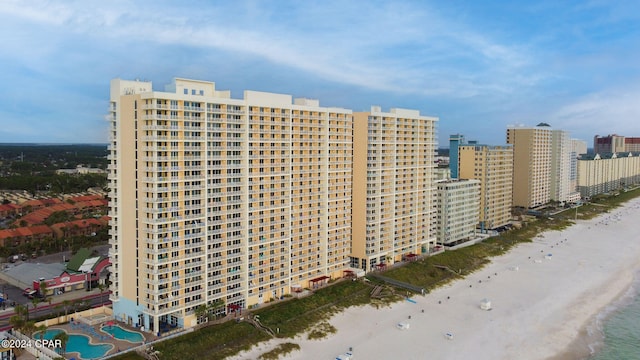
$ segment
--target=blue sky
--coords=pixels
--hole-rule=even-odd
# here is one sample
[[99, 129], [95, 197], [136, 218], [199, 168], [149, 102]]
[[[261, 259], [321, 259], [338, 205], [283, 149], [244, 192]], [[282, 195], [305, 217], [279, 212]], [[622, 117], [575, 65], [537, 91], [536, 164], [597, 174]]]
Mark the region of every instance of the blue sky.
[[448, 134], [459, 133], [488, 144], [504, 144], [507, 124], [534, 125], [543, 121], [586, 141], [591, 147], [593, 135], [615, 133], [627, 136], [640, 136], [640, 3], [636, 1], [346, 1], [166, 1], [76, 1], [2, 0], [0, 7], [0, 32], [2, 39], [0, 97], [0, 142], [92, 143], [107, 142], [106, 121], [110, 78], [151, 80], [160, 91], [174, 76], [214, 81], [218, 89], [231, 90], [233, 97], [242, 97], [242, 90], [259, 90], [319, 99], [322, 106], [346, 107], [360, 112], [373, 106], [419, 109], [422, 114], [439, 117], [439, 145], [448, 146]]

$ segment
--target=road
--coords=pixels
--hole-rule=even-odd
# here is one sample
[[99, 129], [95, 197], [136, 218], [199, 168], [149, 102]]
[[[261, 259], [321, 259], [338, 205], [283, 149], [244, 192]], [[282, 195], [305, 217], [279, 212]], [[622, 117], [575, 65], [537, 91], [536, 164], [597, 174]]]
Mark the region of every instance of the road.
[[[29, 318], [37, 318], [60, 311], [56, 307], [60, 304], [53, 303], [49, 305], [45, 303], [39, 306], [35, 310], [31, 305], [29, 308]], [[102, 294], [92, 294], [78, 299], [88, 302], [91, 306], [93, 308], [99, 307], [103, 305], [110, 305], [109, 295], [106, 291]], [[5, 331], [11, 328], [9, 324], [9, 320], [14, 314], [13, 310], [0, 314], [0, 331]]]

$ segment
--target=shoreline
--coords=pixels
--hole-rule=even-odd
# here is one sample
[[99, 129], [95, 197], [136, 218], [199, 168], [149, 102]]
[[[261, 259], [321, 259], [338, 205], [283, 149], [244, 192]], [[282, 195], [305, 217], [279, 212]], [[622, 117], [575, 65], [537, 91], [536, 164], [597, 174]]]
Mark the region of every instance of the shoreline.
[[[336, 333], [320, 341], [306, 340], [306, 333], [293, 339], [277, 339], [262, 343], [231, 358], [235, 360], [257, 358], [280, 343], [291, 342], [300, 345], [301, 349], [280, 358], [285, 359], [331, 359], [353, 348], [354, 357], [366, 359], [388, 358], [421, 359], [425, 357], [443, 359], [547, 359], [551, 360], [580, 359], [590, 356], [590, 347], [598, 336], [597, 328], [599, 316], [625, 295], [634, 283], [634, 276], [640, 267], [636, 260], [640, 257], [640, 243], [628, 242], [634, 235], [635, 221], [640, 213], [640, 199], [633, 199], [608, 213], [590, 220], [581, 220], [568, 228], [557, 231], [550, 230], [540, 234], [530, 243], [519, 244], [507, 253], [494, 258], [484, 267], [464, 278], [443, 286], [424, 296], [415, 296], [409, 301], [400, 302], [378, 310], [371, 306], [349, 308], [331, 317], [328, 321], [337, 329]], [[480, 310], [480, 301], [486, 298], [491, 301], [492, 311]], [[411, 325], [405, 331], [396, 327], [401, 322]], [[452, 333], [451, 339], [446, 338], [447, 333]]]
[[631, 304], [637, 296], [640, 296], [638, 289], [640, 288], [640, 269], [635, 269], [635, 273], [632, 276], [629, 286], [618, 294], [613, 301], [603, 307], [586, 322], [576, 339], [568, 345], [564, 352], [563, 352], [546, 360], [586, 360], [596, 355], [601, 351], [605, 344], [604, 324], [618, 311]]

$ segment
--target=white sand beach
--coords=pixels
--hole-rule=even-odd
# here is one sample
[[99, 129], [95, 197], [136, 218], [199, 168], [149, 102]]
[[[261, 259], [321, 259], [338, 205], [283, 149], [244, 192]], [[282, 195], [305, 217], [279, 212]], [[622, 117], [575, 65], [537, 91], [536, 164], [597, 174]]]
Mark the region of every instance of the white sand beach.
[[[416, 302], [405, 301], [380, 310], [368, 306], [348, 309], [332, 318], [330, 322], [338, 329], [337, 333], [319, 341], [310, 341], [303, 336], [293, 339], [269, 341], [237, 356], [233, 359], [255, 359], [279, 343], [287, 341], [299, 344], [302, 349], [288, 355], [285, 359], [334, 359], [351, 348], [355, 359], [526, 359], [573, 358], [567, 351], [588, 351], [586, 345], [575, 342], [598, 313], [627, 290], [640, 266], [640, 199], [636, 199], [618, 209], [592, 220], [579, 222], [570, 228], [560, 231], [550, 231], [540, 235], [531, 243], [521, 244], [505, 255], [495, 258], [486, 267], [462, 280], [457, 281], [425, 296], [411, 297]], [[481, 300], [490, 299], [492, 309], [488, 311], [480, 309]], [[409, 329], [400, 330], [396, 325], [401, 322], [408, 323]], [[446, 333], [452, 334], [452, 339], [447, 338]]]

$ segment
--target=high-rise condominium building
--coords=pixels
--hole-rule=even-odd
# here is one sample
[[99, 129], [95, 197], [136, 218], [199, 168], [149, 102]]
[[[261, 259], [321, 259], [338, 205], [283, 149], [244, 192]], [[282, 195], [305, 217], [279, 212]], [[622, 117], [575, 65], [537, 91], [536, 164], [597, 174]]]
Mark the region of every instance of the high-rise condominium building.
[[217, 91], [213, 82], [177, 79], [163, 91], [153, 91], [151, 82], [115, 80], [111, 81], [109, 166], [112, 276], [112, 299], [115, 317], [156, 332], [164, 322], [186, 328], [197, 323], [194, 311], [201, 304], [222, 303], [231, 308], [244, 308], [286, 295], [296, 289], [318, 285], [330, 278], [340, 277], [348, 266], [351, 246], [352, 110], [323, 107], [316, 100], [294, 99], [290, 95], [245, 91], [243, 99], [232, 99], [229, 91]]
[[547, 124], [541, 124], [535, 127], [508, 127], [507, 132], [507, 144], [513, 145], [514, 151], [513, 200], [513, 206], [531, 208], [546, 204], [550, 201], [551, 177], [552, 137], [552, 130]]
[[433, 173], [436, 148], [436, 126], [437, 118], [420, 115], [417, 110], [393, 109], [389, 112], [382, 112], [380, 107], [372, 107], [371, 112], [354, 113], [353, 228], [351, 266], [369, 271], [379, 264], [390, 264], [402, 260], [404, 256], [428, 253], [436, 244], [434, 224], [434, 192]]
[[595, 154], [608, 154], [621, 152], [625, 151], [625, 136], [612, 135], [604, 136], [595, 135], [593, 145]]
[[580, 200], [580, 194], [577, 189], [577, 156], [573, 150], [569, 132], [561, 130], [552, 130], [552, 147], [551, 170], [551, 200], [562, 202], [575, 202]]
[[473, 179], [454, 179], [439, 181], [436, 184], [436, 206], [437, 210], [436, 223], [436, 235], [438, 243], [447, 246], [453, 246], [475, 238], [476, 236], [476, 227], [478, 224], [480, 200], [480, 181]]
[[464, 179], [475, 179], [480, 181], [479, 218], [479, 226], [481, 230], [494, 229], [509, 224], [511, 219], [513, 176], [513, 146], [509, 145], [492, 146], [488, 145], [464, 145], [459, 148], [459, 178]]
[[588, 148], [587, 150], [587, 145], [586, 141], [578, 139], [571, 139], [571, 143], [572, 151], [573, 152], [575, 153], [575, 157], [578, 158], [582, 155], [587, 154]]
[[457, 179], [459, 174], [459, 147], [466, 144], [464, 135], [459, 134], [450, 135], [449, 142], [449, 166], [452, 179]]

